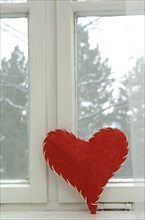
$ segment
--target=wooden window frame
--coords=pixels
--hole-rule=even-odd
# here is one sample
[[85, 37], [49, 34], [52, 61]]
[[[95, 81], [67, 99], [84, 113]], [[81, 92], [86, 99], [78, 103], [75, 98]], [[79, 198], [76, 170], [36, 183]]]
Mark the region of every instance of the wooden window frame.
[[26, 17], [28, 18], [29, 40], [29, 86], [30, 84], [29, 93], [29, 112], [30, 116], [29, 127], [29, 167], [29, 182], [23, 181], [18, 181], [11, 183], [11, 181], [1, 185], [1, 203], [42, 203], [47, 202], [47, 190], [46, 165], [43, 158], [42, 148], [42, 144], [44, 137], [46, 133], [46, 73], [45, 48], [45, 25], [44, 27], [45, 19], [45, 1], [31, 1], [24, 3], [1, 3], [1, 18], [17, 18]]
[[[30, 175], [30, 184], [5, 184], [1, 185], [1, 203], [16, 204], [15, 210], [32, 210], [37, 208], [39, 210], [84, 210], [84, 202], [77, 193], [73, 189], [54, 174], [51, 170], [47, 171], [47, 167], [43, 157], [41, 146], [46, 132], [58, 128], [64, 128], [76, 134], [76, 107], [75, 62], [74, 17], [76, 14], [81, 16], [85, 15], [89, 16], [94, 15], [102, 16], [121, 15], [125, 15], [125, 9], [124, 0], [110, 0], [106, 2], [105, 0], [89, 2], [65, 1], [50, 1], [44, 0], [38, 1], [33, 0], [26, 3], [16, 4], [2, 4], [1, 13], [1, 17], [21, 17], [26, 16], [29, 20], [29, 48], [30, 88]], [[103, 193], [100, 202], [108, 203], [144, 202], [144, 184], [140, 181], [138, 185], [132, 180], [125, 181], [120, 179], [119, 182], [115, 181], [108, 184]], [[142, 14], [141, 5], [143, 0], [127, 0], [128, 13], [133, 14]], [[3, 205], [4, 210], [13, 210], [14, 206], [7, 206]]]

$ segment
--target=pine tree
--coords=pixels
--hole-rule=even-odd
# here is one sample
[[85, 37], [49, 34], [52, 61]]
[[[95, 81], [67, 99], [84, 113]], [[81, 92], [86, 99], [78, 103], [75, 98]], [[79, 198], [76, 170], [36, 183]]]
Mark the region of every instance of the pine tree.
[[144, 74], [145, 66], [144, 59], [145, 58], [141, 57], [137, 59], [135, 64], [132, 69], [129, 73], [129, 82], [130, 110], [131, 128], [133, 133], [131, 141], [131, 145], [133, 149], [133, 152], [135, 159], [137, 162], [135, 166], [135, 175], [140, 178], [144, 176], [144, 149], [144, 130], [145, 110], [145, 102], [144, 95], [145, 95], [144, 91], [145, 81]]
[[77, 64], [78, 80], [77, 78], [78, 88], [77, 94], [78, 98], [78, 119], [79, 137], [87, 139], [100, 128], [108, 126], [117, 127], [127, 132], [128, 120], [127, 114], [128, 108], [128, 93], [126, 89], [127, 80], [126, 77], [122, 77], [118, 85], [117, 94], [116, 91], [115, 84], [116, 82], [113, 76], [111, 68], [108, 59], [102, 60], [98, 44], [95, 49], [90, 49], [88, 31], [84, 29], [80, 24], [77, 31], [77, 52]]
[[0, 72], [1, 78], [1, 95], [0, 93], [1, 101], [0, 99], [1, 105], [1, 129], [0, 133], [1, 145], [1, 162], [2, 166], [1, 173], [1, 179], [8, 179], [6, 178], [12, 179], [23, 178], [27, 177], [28, 161], [28, 127], [27, 123], [28, 115], [28, 64], [23, 53], [22, 53], [17, 45], [11, 55], [10, 59], [3, 58], [1, 62], [1, 68]]

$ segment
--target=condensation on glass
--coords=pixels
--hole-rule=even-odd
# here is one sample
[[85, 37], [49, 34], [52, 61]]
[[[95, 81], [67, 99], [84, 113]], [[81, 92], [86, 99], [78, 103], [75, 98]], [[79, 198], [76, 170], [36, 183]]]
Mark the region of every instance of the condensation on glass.
[[[98, 130], [103, 127], [115, 127], [121, 129], [128, 137], [130, 148], [128, 159], [118, 173], [116, 173], [115, 178], [133, 178], [133, 172], [131, 160], [132, 154], [131, 146], [135, 143], [137, 148], [141, 149], [137, 151], [137, 155], [139, 167], [143, 167], [143, 157], [141, 154], [143, 148], [144, 136], [143, 134], [144, 130], [143, 120], [144, 114], [144, 76], [143, 78], [144, 70], [144, 16], [118, 16], [113, 17], [78, 17], [77, 20], [77, 96], [77, 127], [79, 138], [88, 139]], [[138, 171], [143, 174], [143, 169]]]
[[0, 74], [0, 78], [1, 82], [0, 87], [0, 104], [1, 108], [0, 115], [1, 122], [0, 133], [0, 172], [1, 180], [7, 181], [8, 180], [29, 180], [28, 171], [29, 162], [28, 164], [29, 150], [29, 102], [28, 91], [29, 87], [28, 82], [29, 75], [28, 74], [28, 36], [27, 31], [28, 29], [27, 18], [10, 18], [8, 19], [0, 19], [1, 45], [1, 51]]

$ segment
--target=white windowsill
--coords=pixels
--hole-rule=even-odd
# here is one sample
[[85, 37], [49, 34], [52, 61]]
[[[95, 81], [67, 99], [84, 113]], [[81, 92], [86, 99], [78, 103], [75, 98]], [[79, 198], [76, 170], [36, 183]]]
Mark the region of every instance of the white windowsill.
[[[99, 212], [95, 215], [90, 215], [89, 212], [84, 211], [84, 212], [79, 211], [81, 212], [76, 211], [72, 212], [57, 212], [47, 211], [39, 212], [41, 211], [32, 212], [28, 211], [30, 212], [10, 212], [6, 211], [8, 212], [3, 212], [2, 211], [0, 220], [46, 220], [53, 219], [58, 220], [60, 219], [67, 220], [71, 219], [70, 220], [76, 219], [87, 220], [110, 220], [116, 219], [114, 220], [135, 220], [135, 212], [133, 211], [97, 211]], [[144, 217], [143, 213], [138, 216], [139, 220], [144, 219]]]

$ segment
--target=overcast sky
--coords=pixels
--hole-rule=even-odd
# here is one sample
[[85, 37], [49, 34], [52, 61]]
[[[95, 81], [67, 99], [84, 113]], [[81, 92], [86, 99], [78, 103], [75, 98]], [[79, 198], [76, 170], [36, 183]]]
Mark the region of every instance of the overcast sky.
[[[144, 55], [144, 20], [143, 16], [125, 16], [121, 17], [105, 17], [100, 19], [96, 22], [86, 27], [89, 32], [89, 36], [90, 48], [95, 48], [98, 43], [101, 54], [103, 60], [108, 57], [110, 65], [111, 65], [113, 72], [117, 73], [118, 76], [123, 74], [130, 69], [134, 62], [136, 58]], [[8, 60], [10, 57], [10, 55], [16, 45], [19, 45], [20, 48], [24, 53], [27, 58], [28, 54], [28, 29], [27, 18], [16, 18], [12, 19], [1, 19], [1, 25], [0, 23], [1, 30], [1, 58], [6, 57]], [[97, 17], [85, 17], [83, 18], [79, 18], [78, 23], [85, 25], [94, 19], [95, 21]]]
[[[89, 30], [89, 40], [91, 47], [91, 48], [95, 48], [98, 43], [101, 53], [103, 59], [107, 58], [108, 57], [110, 63], [113, 71], [118, 73], [118, 75], [121, 75], [125, 73], [130, 69], [137, 58], [141, 56], [144, 56], [144, 39], [145, 35], [144, 31], [144, 17], [142, 16], [120, 16], [116, 17], [106, 17], [102, 18], [97, 21], [96, 20], [95, 26], [93, 23], [87, 27]], [[80, 18], [78, 22], [84, 25], [88, 22], [86, 18]], [[88, 20], [91, 21], [92, 17]]]

